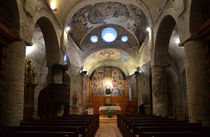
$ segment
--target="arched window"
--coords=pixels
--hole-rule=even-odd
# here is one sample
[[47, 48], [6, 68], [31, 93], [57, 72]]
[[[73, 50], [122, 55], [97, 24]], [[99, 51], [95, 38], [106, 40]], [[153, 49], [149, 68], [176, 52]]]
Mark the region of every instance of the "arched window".
[[66, 54], [65, 53], [63, 59], [64, 65], [67, 65], [69, 62], [68, 55]]

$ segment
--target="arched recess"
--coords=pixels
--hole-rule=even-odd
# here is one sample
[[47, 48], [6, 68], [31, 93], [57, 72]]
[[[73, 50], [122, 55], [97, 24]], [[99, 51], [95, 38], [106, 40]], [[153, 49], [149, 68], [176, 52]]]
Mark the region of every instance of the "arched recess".
[[138, 66], [138, 64], [137, 64], [132, 56], [126, 52], [125, 51], [114, 48], [107, 48], [109, 49], [105, 49], [99, 50], [96, 52], [88, 56], [84, 61], [83, 67], [83, 71], [87, 71], [89, 73], [86, 73], [90, 76], [94, 70], [98, 67], [105, 66], [114, 66], [120, 68], [124, 73], [127, 76], [131, 75], [136, 69]]
[[[40, 18], [39, 18], [35, 26], [34, 25], [34, 30], [32, 39], [33, 45], [31, 46], [27, 46], [26, 49], [26, 71], [25, 76], [24, 103], [24, 119], [25, 121], [29, 121], [34, 118], [37, 118], [38, 114], [37, 115], [38, 109], [38, 98], [40, 91], [44, 88], [50, 83], [52, 82], [50, 78], [51, 78], [51, 69], [47, 69], [50, 67], [54, 64], [59, 63], [60, 63], [61, 59], [60, 50], [59, 48], [57, 36], [53, 26], [50, 20], [46, 17], [42, 17]], [[30, 60], [29, 62], [27, 61]]]
[[94, 109], [94, 114], [100, 114], [105, 115], [106, 112], [104, 111], [99, 111], [99, 107], [105, 105], [117, 105], [121, 107], [121, 111], [117, 111], [116, 113], [119, 114], [123, 114], [127, 113], [127, 110], [126, 110], [128, 103], [128, 97], [129, 91], [128, 86], [128, 82], [125, 78], [125, 74], [118, 67], [108, 66], [102, 66], [104, 67], [99, 67], [93, 71], [90, 81], [89, 101], [89, 105], [93, 107]]
[[61, 59], [61, 55], [58, 42], [57, 36], [54, 28], [53, 25], [47, 17], [41, 17], [37, 22], [37, 24], [40, 28], [43, 34], [44, 39], [45, 41], [46, 49], [47, 65], [47, 66], [51, 66], [53, 64], [60, 63]]
[[[178, 28], [175, 28], [178, 26], [174, 18], [170, 15], [165, 15], [167, 16], [163, 17], [159, 25], [156, 36], [155, 43], [153, 50], [152, 63], [152, 82], [153, 110], [154, 114], [168, 116], [168, 115], [179, 116], [183, 116], [181, 105], [182, 101], [182, 94], [184, 94], [180, 92], [182, 84], [178, 81], [184, 77], [181, 77], [181, 73], [182, 62], [178, 63], [179, 59], [184, 59], [182, 55], [183, 53], [183, 48], [180, 48], [179, 45], [180, 41], [178, 32]], [[170, 56], [174, 57], [173, 61], [172, 59], [171, 61]], [[174, 86], [174, 89], [171, 89], [172, 86]], [[172, 79], [176, 77], [176, 80]], [[181, 90], [186, 93], [186, 89], [185, 91]], [[182, 53], [181, 55], [178, 53]], [[175, 97], [172, 96], [176, 96], [176, 100]]]

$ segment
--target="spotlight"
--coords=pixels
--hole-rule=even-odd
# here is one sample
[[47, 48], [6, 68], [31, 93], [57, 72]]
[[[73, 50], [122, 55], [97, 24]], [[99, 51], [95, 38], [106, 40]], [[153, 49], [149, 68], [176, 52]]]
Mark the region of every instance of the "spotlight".
[[81, 75], [85, 77], [87, 76], [87, 71], [83, 71], [81, 68], [80, 73]]
[[53, 11], [57, 11], [56, 5], [56, 1], [54, 0], [55, 1], [51, 1], [50, 6]]
[[179, 37], [175, 39], [175, 43], [178, 44], [180, 44], [180, 38]]
[[149, 27], [147, 27], [146, 30], [147, 32], [151, 32], [151, 28]]
[[71, 29], [71, 27], [69, 26], [65, 28], [66, 32], [69, 32]]

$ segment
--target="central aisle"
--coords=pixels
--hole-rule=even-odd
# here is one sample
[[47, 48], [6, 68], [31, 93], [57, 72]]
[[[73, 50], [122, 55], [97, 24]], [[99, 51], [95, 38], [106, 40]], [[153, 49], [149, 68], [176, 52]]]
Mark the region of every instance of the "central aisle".
[[123, 137], [120, 131], [117, 126], [117, 121], [116, 116], [112, 118], [110, 118], [100, 117], [100, 121], [99, 128], [95, 136], [96, 137]]

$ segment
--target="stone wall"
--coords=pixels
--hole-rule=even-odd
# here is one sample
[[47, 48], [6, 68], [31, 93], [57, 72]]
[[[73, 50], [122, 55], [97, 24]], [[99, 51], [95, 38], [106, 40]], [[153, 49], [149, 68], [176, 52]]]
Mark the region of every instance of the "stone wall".
[[[83, 89], [82, 80], [83, 80], [82, 76], [78, 73], [79, 74], [70, 74], [71, 79], [70, 84], [70, 114], [81, 114], [82, 112], [82, 105], [83, 101], [82, 103], [83, 95]], [[75, 92], [77, 97], [77, 101], [76, 104], [73, 104], [74, 92]]]
[[147, 114], [151, 113], [151, 90], [150, 86], [151, 86], [150, 80], [151, 82], [150, 76], [149, 63], [146, 63], [146, 64], [142, 66], [141, 71], [142, 69], [142, 73], [140, 75], [139, 73], [138, 80], [138, 106], [140, 106], [143, 102], [146, 108], [146, 112]]
[[85, 109], [87, 109], [89, 105], [89, 94], [90, 90], [89, 92], [90, 86], [89, 88], [90, 84], [89, 86], [90, 82], [90, 78], [87, 76], [85, 77], [83, 77], [83, 111], [84, 113]]
[[17, 0], [17, 2], [20, 18], [20, 26], [19, 37], [28, 43], [31, 44], [35, 26], [37, 22], [41, 17], [45, 17], [48, 18], [53, 25], [53, 26], [56, 31], [56, 35], [58, 40], [59, 46], [60, 47], [61, 47], [60, 42], [63, 30], [62, 32], [62, 30], [63, 28], [59, 21], [56, 19], [51, 10], [49, 6], [47, 6], [45, 1], [35, 0], [31, 1], [25, 0]]
[[[48, 70], [46, 57], [46, 53], [45, 44], [42, 32], [41, 32], [39, 27], [37, 27], [35, 33], [34, 31], [33, 40], [32, 38], [33, 45], [32, 46], [28, 46], [26, 47], [26, 57], [32, 60], [33, 66], [34, 64], [36, 74], [35, 78], [35, 82], [36, 86], [34, 94], [34, 118], [38, 118], [38, 97], [41, 90], [46, 87], [49, 83], [48, 78], [47, 80]], [[27, 50], [30, 50], [32, 48], [33, 51], [30, 52], [28, 51]]]

